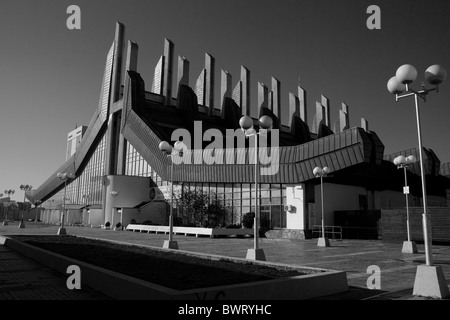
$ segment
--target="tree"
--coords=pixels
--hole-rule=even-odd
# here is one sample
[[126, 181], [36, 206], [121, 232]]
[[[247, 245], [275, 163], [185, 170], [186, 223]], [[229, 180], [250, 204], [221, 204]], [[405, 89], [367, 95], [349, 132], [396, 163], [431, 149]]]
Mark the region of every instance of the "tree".
[[177, 209], [179, 216], [181, 213], [182, 224], [185, 226], [206, 227], [210, 228], [225, 227], [228, 211], [221, 199], [217, 197], [215, 193], [210, 194], [205, 192], [200, 188], [194, 190], [188, 189], [190, 190], [185, 189], [183, 193], [176, 195]]

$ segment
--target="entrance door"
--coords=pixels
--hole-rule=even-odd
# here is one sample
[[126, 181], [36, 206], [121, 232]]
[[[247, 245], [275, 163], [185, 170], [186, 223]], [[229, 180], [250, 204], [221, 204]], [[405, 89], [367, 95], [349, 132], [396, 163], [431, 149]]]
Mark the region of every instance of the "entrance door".
[[275, 229], [286, 228], [287, 222], [286, 211], [282, 210], [280, 205], [274, 205], [270, 206], [269, 205], [265, 206], [261, 206], [260, 211], [261, 227], [264, 227], [268, 229]]
[[264, 229], [271, 229], [271, 215], [270, 206], [261, 206], [260, 209], [260, 227]]
[[273, 205], [275, 206], [271, 206], [272, 229], [277, 228], [286, 228], [287, 224], [287, 220], [286, 211], [282, 210], [281, 206], [279, 205]]

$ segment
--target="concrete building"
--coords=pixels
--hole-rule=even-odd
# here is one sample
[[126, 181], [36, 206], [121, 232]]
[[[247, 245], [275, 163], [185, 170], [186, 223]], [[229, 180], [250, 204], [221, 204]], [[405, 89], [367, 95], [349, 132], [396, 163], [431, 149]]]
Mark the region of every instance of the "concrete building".
[[[174, 45], [169, 39], [164, 41], [163, 53], [156, 66], [153, 80], [148, 85], [137, 71], [138, 45], [130, 41], [125, 45], [124, 26], [118, 22], [114, 41], [107, 55], [99, 104], [74, 153], [33, 194], [31, 201], [41, 200], [49, 212], [42, 220], [57, 223], [60, 215], [51, 213], [62, 204], [64, 183], [57, 176], [57, 172], [71, 172], [76, 178], [68, 180], [66, 204], [79, 213], [78, 220], [96, 226], [120, 221], [125, 225], [131, 221], [167, 224], [168, 205], [171, 195], [169, 187], [172, 174], [176, 192], [200, 189], [216, 194], [233, 213], [229, 218], [229, 224], [239, 223], [245, 213], [254, 211], [255, 199], [255, 172], [253, 139], [246, 140], [239, 126], [241, 115], [251, 115], [251, 108], [256, 108], [257, 114], [272, 117], [274, 130], [267, 135], [271, 150], [270, 162], [260, 163], [260, 169], [277, 168], [272, 174], [259, 176], [259, 200], [262, 226], [269, 230], [268, 236], [303, 238], [310, 235], [313, 226], [320, 223], [320, 180], [314, 176], [313, 169], [317, 166], [331, 168], [331, 175], [324, 180], [325, 218], [327, 225], [334, 225], [337, 212], [370, 212], [387, 207], [403, 206], [403, 173], [392, 164], [392, 155], [384, 155], [384, 145], [375, 132], [369, 130], [367, 120], [363, 119], [362, 126], [350, 126], [349, 105], [342, 104], [335, 133], [331, 128], [329, 99], [324, 96], [314, 105], [313, 131], [307, 124], [307, 111], [306, 90], [299, 86], [297, 95], [292, 93], [283, 102], [280, 81], [272, 77], [271, 91], [261, 82], [258, 87], [258, 104], [250, 104], [250, 91], [253, 87], [250, 78], [250, 70], [243, 66], [237, 83], [232, 90], [232, 75], [224, 70], [221, 74], [221, 86], [214, 85], [215, 58], [206, 53], [205, 64], [193, 86], [189, 87], [189, 61], [183, 57], [178, 59], [177, 80], [173, 89], [174, 59]], [[429, 188], [429, 196], [436, 205], [447, 205], [448, 178], [440, 174], [440, 164], [432, 151], [426, 149], [427, 180], [435, 185]], [[188, 151], [183, 155], [184, 163], [175, 165], [171, 173], [171, 160], [157, 148], [161, 141], [175, 141], [180, 137], [173, 137], [177, 129], [184, 129], [194, 140]], [[419, 204], [421, 191], [418, 185], [419, 177], [415, 166], [408, 171], [414, 203]], [[208, 132], [224, 138], [220, 147], [209, 153], [212, 139], [204, 139]], [[285, 106], [289, 109], [288, 126], [281, 122], [281, 111]], [[226, 145], [231, 131], [232, 141], [243, 139], [244, 146]], [[214, 89], [220, 87], [220, 99], [214, 99]], [[74, 214], [66, 214], [67, 222], [74, 221]], [[253, 119], [255, 128], [259, 127], [258, 119]]]

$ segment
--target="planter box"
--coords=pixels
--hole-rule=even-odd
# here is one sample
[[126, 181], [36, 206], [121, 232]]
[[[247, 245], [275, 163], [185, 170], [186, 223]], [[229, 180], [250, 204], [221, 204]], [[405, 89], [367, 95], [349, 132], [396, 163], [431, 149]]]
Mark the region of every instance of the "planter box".
[[[222, 259], [242, 263], [252, 263], [279, 268], [291, 268], [303, 271], [308, 274], [292, 277], [238, 284], [213, 287], [200, 288], [188, 290], [176, 290], [148, 282], [99, 267], [46, 250], [12, 239], [0, 236], [0, 245], [4, 245], [63, 274], [67, 275], [67, 268], [71, 265], [78, 265], [81, 270], [83, 284], [87, 285], [113, 298], [120, 300], [202, 300], [299, 300], [316, 298], [347, 291], [348, 287], [346, 272], [315, 268], [294, 266], [282, 264], [247, 260], [214, 255], [206, 255], [211, 259]], [[189, 252], [177, 251], [179, 254], [198, 255]], [[156, 250], [164, 250], [166, 249], [154, 248]]]

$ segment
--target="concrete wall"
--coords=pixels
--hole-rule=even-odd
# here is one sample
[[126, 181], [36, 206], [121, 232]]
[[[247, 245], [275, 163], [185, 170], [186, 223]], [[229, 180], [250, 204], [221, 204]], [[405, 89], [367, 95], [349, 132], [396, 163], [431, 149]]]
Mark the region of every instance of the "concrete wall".
[[[110, 175], [106, 177], [105, 181], [106, 187], [106, 195], [105, 218], [102, 224], [106, 223], [107, 221], [111, 222], [113, 219], [112, 215], [115, 209], [113, 208], [132, 208], [141, 203], [150, 200], [149, 197], [150, 183], [151, 179], [143, 177]], [[110, 195], [112, 191], [117, 192], [117, 196]], [[117, 211], [113, 220], [117, 221]]]
[[296, 186], [286, 187], [286, 206], [292, 206], [292, 210], [286, 212], [286, 216], [287, 220], [286, 228], [289, 229], [305, 230], [307, 227], [305, 221], [305, 201], [304, 203], [305, 196], [305, 192], [304, 185], [300, 185]]
[[60, 224], [61, 217], [61, 213], [60, 210], [56, 209], [46, 209], [45, 212], [46, 213], [45, 222], [51, 224]]
[[[390, 241], [399, 242], [407, 240], [406, 209], [394, 209], [392, 210], [381, 210], [381, 217], [382, 239], [385, 241]], [[441, 241], [450, 242], [450, 208], [446, 207], [428, 207], [428, 214], [429, 220], [428, 224], [431, 231], [431, 237], [433, 241]], [[411, 236], [411, 241], [423, 241], [423, 224], [422, 219], [423, 207], [414, 207], [409, 209]]]
[[[366, 189], [362, 187], [342, 185], [327, 183], [324, 182], [323, 186], [324, 190], [324, 215], [325, 225], [334, 225], [334, 211], [356, 210], [360, 210], [359, 195], [365, 195], [368, 199], [368, 210], [376, 208], [370, 208], [376, 206], [378, 194], [367, 191]], [[315, 186], [315, 216], [313, 221], [311, 221], [312, 224], [321, 225], [321, 186], [319, 184]]]
[[128, 208], [122, 208], [122, 223], [125, 229], [133, 218], [138, 224], [146, 221], [150, 221], [156, 225], [168, 225], [168, 215], [169, 213], [167, 205], [165, 202], [154, 202], [140, 209]]
[[83, 209], [82, 214], [82, 221], [83, 225], [88, 226], [86, 225], [90, 225], [89, 220], [89, 214], [87, 209], [85, 209], [87, 208]]
[[83, 214], [82, 210], [78, 209], [68, 209], [66, 214], [65, 217], [65, 224], [68, 225], [72, 225], [82, 223], [83, 218]]
[[[404, 194], [400, 191], [395, 191], [388, 190], [380, 192], [380, 209], [389, 209], [404, 208], [406, 205], [406, 198]], [[409, 206], [420, 206], [421, 200], [417, 197], [412, 195], [408, 195], [408, 202]]]
[[89, 209], [90, 225], [93, 227], [100, 227], [103, 223], [104, 225], [103, 218], [103, 214], [102, 209]]
[[[406, 204], [406, 198], [402, 191], [393, 191], [387, 190], [379, 193], [380, 203], [379, 208], [384, 209], [396, 209], [405, 208]], [[429, 194], [427, 198], [428, 202], [428, 206], [435, 207], [444, 207], [448, 206], [446, 197], [442, 197], [430, 195]], [[408, 203], [410, 207], [416, 206], [418, 207], [423, 205], [422, 198], [410, 194], [408, 197]]]
[[148, 205], [142, 208], [140, 214], [143, 218], [139, 218], [141, 219], [150, 220], [153, 224], [162, 225], [168, 225], [169, 212], [170, 208], [167, 204], [166, 202], [153, 202]]
[[[24, 216], [24, 219], [28, 220], [29, 219], [35, 220], [37, 216], [37, 218], [40, 222], [41, 220], [41, 213], [42, 209], [38, 208], [36, 213], [36, 208], [34, 207], [29, 210], [27, 210]], [[37, 212], [37, 215], [36, 214]]]

